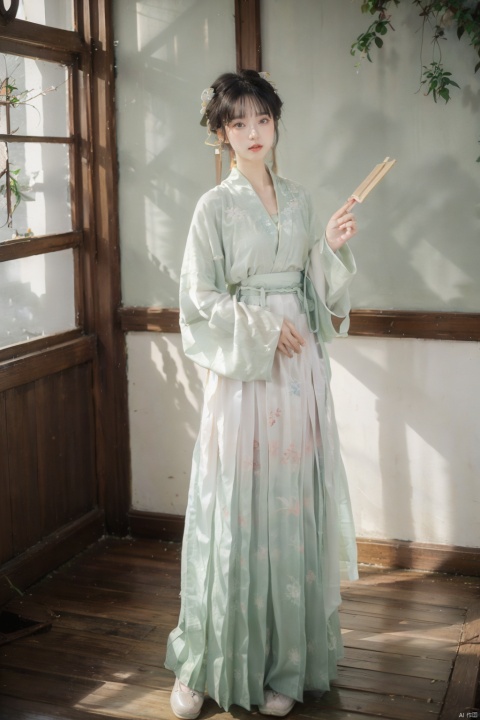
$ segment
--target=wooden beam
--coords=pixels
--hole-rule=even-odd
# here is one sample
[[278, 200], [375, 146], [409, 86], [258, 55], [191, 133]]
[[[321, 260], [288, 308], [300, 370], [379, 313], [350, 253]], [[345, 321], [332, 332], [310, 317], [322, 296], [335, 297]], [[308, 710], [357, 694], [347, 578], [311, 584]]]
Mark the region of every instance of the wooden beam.
[[[407, 569], [431, 572], [436, 572], [474, 577], [480, 577], [480, 548], [473, 548], [389, 540], [357, 538], [358, 558], [360, 564], [373, 565], [390, 569]], [[132, 510], [129, 512], [130, 530], [132, 536], [154, 538], [171, 541], [182, 541], [185, 516], [169, 514]]]
[[176, 333], [180, 332], [179, 323], [179, 312], [177, 309], [150, 307], [122, 307], [118, 309], [118, 315], [121, 327], [124, 332], [146, 331]]
[[480, 313], [440, 312], [431, 312], [390, 310], [356, 309], [351, 311], [351, 326], [348, 334], [358, 336], [388, 337], [397, 338], [411, 338], [464, 341], [480, 341]]
[[[23, 56], [68, 65], [73, 62], [75, 55], [65, 50], [57, 50], [54, 48], [43, 47], [18, 41], [10, 37], [9, 38], [1, 36], [6, 33], [5, 32], [0, 35], [1, 52], [6, 54]], [[20, 23], [25, 21], [16, 21]]]
[[77, 32], [55, 28], [27, 21], [15, 19], [6, 26], [0, 26], [0, 42], [2, 45], [2, 52], [11, 51], [11, 49], [5, 50], [3, 41], [9, 41], [15, 52], [22, 55], [22, 49], [34, 54], [36, 49], [45, 49], [50, 52], [54, 49], [70, 56], [83, 51], [83, 45], [80, 37]]
[[87, 100], [81, 109], [80, 120], [83, 144], [82, 167], [83, 198], [83, 222], [85, 229], [85, 249], [82, 273], [87, 294], [84, 309], [86, 330], [98, 336], [98, 356], [95, 364], [94, 385], [97, 433], [97, 464], [100, 504], [104, 508], [108, 533], [125, 534], [128, 526], [127, 514], [130, 504], [130, 461], [125, 340], [116, 313], [121, 301], [120, 254], [118, 207], [118, 175], [116, 137], [115, 70], [112, 0], [76, 0], [76, 20], [84, 43], [91, 51], [89, 58], [84, 57], [81, 64], [82, 80], [87, 88]]
[[244, 69], [250, 69], [260, 71], [262, 70], [260, 9], [260, 0], [235, 0], [235, 23], [236, 55], [237, 71]]
[[[0, 133], [0, 142], [15, 143], [38, 143], [61, 144], [71, 144], [74, 142], [74, 138], [70, 136], [45, 136], [23, 135]], [[6, 105], [6, 103], [0, 103], [2, 105]]]
[[71, 330], [44, 336], [13, 345], [8, 346], [0, 349], [0, 362], [27, 355], [78, 339], [84, 336], [80, 328], [76, 328]]
[[144, 511], [130, 510], [128, 515], [129, 519], [129, 532], [134, 537], [154, 538], [168, 541], [181, 542], [183, 537], [185, 519], [184, 516], [170, 514], [149, 512]]
[[63, 250], [76, 247], [80, 245], [82, 241], [82, 233], [79, 231], [75, 232], [68, 232], [54, 235], [34, 236], [24, 238], [22, 237], [13, 239], [0, 244], [0, 262], [4, 262], [21, 258]]
[[92, 361], [95, 353], [95, 338], [91, 336], [85, 336], [76, 340], [27, 355], [5, 361], [0, 363], [0, 392], [19, 386], [83, 363]]
[[[351, 313], [350, 336], [356, 336], [427, 339], [461, 341], [480, 341], [480, 313], [448, 313], [370, 310], [354, 310]], [[123, 307], [118, 310], [119, 321], [124, 332], [180, 332], [179, 323], [179, 310], [174, 308], [140, 307]]]
[[435, 572], [480, 577], [480, 548], [473, 548], [392, 540], [382, 540], [358, 538], [357, 543], [359, 563], [383, 567], [403, 569], [412, 569], [430, 572]]

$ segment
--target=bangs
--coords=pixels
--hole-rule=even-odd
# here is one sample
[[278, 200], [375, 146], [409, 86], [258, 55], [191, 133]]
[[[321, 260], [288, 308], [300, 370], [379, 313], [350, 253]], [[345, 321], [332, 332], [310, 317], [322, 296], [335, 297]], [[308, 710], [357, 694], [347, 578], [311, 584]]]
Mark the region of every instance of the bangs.
[[272, 84], [253, 70], [243, 70], [238, 73], [224, 73], [212, 84], [213, 96], [208, 103], [205, 114], [206, 124], [211, 132], [225, 131], [225, 126], [229, 124], [235, 119], [245, 118], [247, 112], [252, 112], [258, 115], [266, 115], [274, 120], [276, 131], [278, 121], [281, 116], [282, 102]]
[[275, 119], [274, 110], [268, 101], [268, 98], [264, 97], [259, 94], [253, 92], [251, 93], [241, 94], [240, 96], [232, 100], [225, 109], [224, 121], [226, 125], [234, 119], [240, 118], [244, 118], [249, 108], [252, 108], [255, 114], [260, 115], [267, 115]]

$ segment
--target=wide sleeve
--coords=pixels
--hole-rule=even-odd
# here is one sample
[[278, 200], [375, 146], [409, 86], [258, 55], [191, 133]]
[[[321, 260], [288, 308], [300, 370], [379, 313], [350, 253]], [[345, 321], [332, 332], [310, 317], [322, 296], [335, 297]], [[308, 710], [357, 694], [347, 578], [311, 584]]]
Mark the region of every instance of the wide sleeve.
[[[343, 337], [347, 335], [349, 324], [349, 315], [351, 308], [349, 293], [349, 286], [356, 272], [356, 265], [352, 252], [346, 243], [337, 252], [333, 252], [326, 240], [324, 233], [320, 235], [317, 230], [315, 215], [312, 208], [310, 198], [308, 198], [310, 234], [313, 239], [313, 245], [310, 251], [306, 272], [312, 289], [315, 293], [315, 301], [318, 330], [324, 340], [329, 341], [336, 337]], [[334, 325], [334, 318], [340, 319]]]
[[246, 305], [229, 292], [225, 279], [225, 261], [221, 236], [222, 209], [220, 198], [207, 195], [199, 201], [193, 217], [187, 241], [180, 279], [180, 323], [184, 352], [194, 362], [221, 375], [244, 381], [271, 379], [274, 358], [283, 319], [263, 307]]

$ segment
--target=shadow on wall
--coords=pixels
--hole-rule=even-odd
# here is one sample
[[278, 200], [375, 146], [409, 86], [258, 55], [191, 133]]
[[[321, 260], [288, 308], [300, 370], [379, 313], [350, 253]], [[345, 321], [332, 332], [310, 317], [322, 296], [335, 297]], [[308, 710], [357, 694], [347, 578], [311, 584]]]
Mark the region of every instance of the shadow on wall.
[[[210, 148], [204, 148], [205, 130], [198, 125], [199, 91], [219, 72], [227, 69], [225, 59], [233, 53], [233, 16], [229, 3], [215, 4], [222, 11], [212, 12], [212, 2], [156, 3], [122, 1], [116, 2], [118, 36], [118, 112], [123, 291], [124, 305], [178, 306], [178, 272], [195, 201], [214, 182]], [[295, 141], [299, 129], [314, 140], [301, 157], [302, 168], [313, 162], [314, 192], [331, 211], [339, 205], [338, 187], [350, 191], [375, 162], [388, 155], [399, 158], [398, 166], [358, 212], [362, 232], [353, 247], [360, 271], [352, 290], [355, 307], [478, 311], [477, 282], [480, 272], [478, 184], [460, 161], [446, 153], [453, 143], [443, 143], [449, 128], [439, 107], [442, 119], [432, 133], [438, 140], [438, 152], [425, 163], [419, 117], [409, 126], [401, 116], [373, 107], [358, 89], [347, 104], [336, 98], [332, 116], [322, 113], [320, 132], [304, 132], [306, 123], [319, 124], [316, 116], [298, 123], [306, 104], [297, 103], [282, 139], [299, 156]], [[385, 527], [392, 527], [391, 537], [413, 538], [418, 508], [413, 497], [420, 483], [424, 496], [445, 493], [442, 506], [450, 509], [451, 533], [461, 535], [471, 484], [466, 488], [461, 478], [480, 465], [472, 456], [472, 434], [460, 441], [460, 429], [464, 421], [461, 397], [468, 393], [466, 376], [448, 379], [459, 391], [450, 391], [451, 407], [443, 391], [444, 379], [433, 350], [420, 368], [410, 345], [403, 345], [400, 373], [399, 344], [389, 339], [380, 364], [348, 340], [336, 360], [377, 398], [380, 432], [378, 454], [369, 459], [380, 464], [384, 490]], [[179, 336], [137, 334], [128, 336], [134, 506], [138, 509], [184, 513], [193, 444], [199, 424], [202, 383], [196, 368], [182, 354]], [[409, 458], [412, 431], [442, 460], [443, 487], [435, 488], [436, 469], [422, 464], [422, 458]], [[472, 89], [463, 89], [464, 106], [473, 109], [479, 98]], [[296, 101], [282, 94], [282, 79], [270, 68], [288, 109]], [[455, 432], [442, 431], [437, 420], [443, 414]], [[419, 510], [427, 515], [433, 507], [426, 502]], [[215, 38], [216, 67], [209, 38]], [[393, 66], [400, 61], [393, 51], [389, 59]], [[368, 478], [361, 479], [368, 492]]]
[[0, 263], [0, 347], [6, 346], [62, 331], [72, 329], [75, 325], [73, 262], [73, 250], [64, 250], [57, 252], [25, 258]]
[[184, 515], [186, 504], [193, 448], [199, 428], [203, 394], [204, 372], [183, 355], [180, 334], [165, 334], [137, 333], [128, 335], [130, 428], [131, 434], [133, 490], [133, 505], [135, 509]]
[[[334, 343], [333, 358], [375, 397], [376, 422], [368, 423], [369, 443], [377, 463], [370, 477], [360, 477], [355, 464], [355, 454], [363, 451], [358, 442], [354, 451], [348, 445], [349, 436], [353, 442], [361, 429], [362, 414], [371, 412], [370, 408], [353, 407], [352, 417], [341, 417], [343, 447], [347, 463], [351, 463], [351, 480], [361, 484], [373, 509], [369, 511], [374, 516], [376, 506], [383, 517], [379, 527], [387, 538], [469, 546], [478, 546], [478, 504], [480, 500], [477, 475], [480, 464], [480, 434], [475, 420], [477, 399], [480, 393], [480, 383], [475, 370], [478, 364], [478, 347], [470, 343], [442, 343], [442, 353], [438, 353], [438, 341], [423, 342], [366, 338], [354, 338]], [[379, 487], [382, 499], [372, 496], [372, 487]], [[373, 438], [378, 432], [378, 450]], [[454, 371], [461, 362], [463, 372]]]
[[230, 62], [234, 67], [235, 57], [233, 3], [194, 2], [170, 3], [132, 3], [128, 0], [119, 0], [115, 23], [117, 39], [117, 111], [118, 117], [123, 294], [124, 304], [178, 307], [178, 276], [189, 226], [195, 205], [201, 194], [214, 184], [213, 149], [205, 147], [206, 129], [200, 126], [200, 95], [203, 88]]
[[[358, 135], [351, 121], [351, 107], [345, 104], [327, 124], [317, 152], [322, 155], [316, 198], [332, 193], [332, 176], [336, 186], [351, 191], [370, 169], [364, 158], [372, 158], [372, 164], [388, 155], [401, 159], [383, 182], [356, 211], [359, 221], [360, 233], [352, 244], [359, 271], [352, 289], [352, 305], [357, 308], [368, 308], [478, 312], [478, 278], [480, 274], [480, 204], [479, 200], [480, 178], [476, 182], [455, 157], [440, 152], [426, 165], [425, 156], [402, 125], [380, 111], [373, 112], [359, 100], [356, 113], [362, 129], [362, 153], [358, 152]], [[338, 164], [338, 146], [331, 152], [323, 147], [325, 137], [341, 135], [341, 157], [356, 159], [354, 163]]]

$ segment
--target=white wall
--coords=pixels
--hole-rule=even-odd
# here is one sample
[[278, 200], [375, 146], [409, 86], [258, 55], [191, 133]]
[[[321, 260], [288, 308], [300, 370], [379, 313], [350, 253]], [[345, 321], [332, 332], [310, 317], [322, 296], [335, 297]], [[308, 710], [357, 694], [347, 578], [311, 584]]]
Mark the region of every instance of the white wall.
[[381, 51], [372, 50], [373, 63], [350, 56], [350, 44], [368, 27], [373, 17], [360, 14], [360, 4], [351, 0], [262, 0], [263, 64], [269, 70], [285, 103], [279, 152], [281, 172], [307, 185], [315, 197], [320, 218], [326, 223], [332, 211], [343, 202], [375, 164], [388, 156], [397, 159], [397, 165], [357, 212], [363, 234], [354, 247], [359, 268], [357, 280], [352, 287], [353, 307], [360, 307], [478, 312], [480, 305], [478, 282], [480, 271], [480, 166], [475, 160], [480, 154], [480, 74], [472, 72], [478, 58], [465, 37], [459, 43], [454, 28], [447, 30], [448, 41], [442, 43], [442, 60], [462, 89], [452, 89], [450, 103], [436, 103], [419, 88], [421, 66], [431, 62], [431, 37], [426, 29], [423, 56], [420, 60], [421, 22], [419, 8], [406, 1], [391, 10], [395, 31], [388, 32]]
[[114, 4], [116, 49], [118, 77], [116, 99], [117, 103], [120, 176], [120, 214], [123, 302], [127, 305], [158, 305], [176, 307], [178, 303], [178, 277], [186, 236], [194, 206], [200, 195], [215, 182], [213, 150], [205, 145], [206, 129], [200, 125], [201, 93], [222, 71], [235, 69], [234, 2], [229, 0], [116, 0]]
[[[476, 164], [480, 94], [472, 73], [471, 51], [455, 44], [455, 71], [464, 89], [445, 109], [416, 94], [419, 56], [401, 32], [403, 25], [416, 22], [412, 15], [399, 20], [393, 48], [387, 51], [387, 64], [363, 65], [358, 74], [349, 52], [350, 43], [369, 22], [348, 0], [263, 0], [264, 68], [270, 71], [286, 104], [280, 154], [281, 171], [309, 186], [325, 219], [376, 161], [388, 154], [398, 158], [398, 167], [358, 213], [362, 231], [353, 247], [360, 271], [352, 292], [356, 307], [388, 307], [478, 311], [480, 167]], [[333, 388], [339, 426], [359, 536], [479, 547], [480, 541], [479, 344], [363, 338], [352, 337], [332, 343]], [[133, 3], [117, 0], [117, 11], [121, 216], [124, 304], [176, 306], [178, 273], [189, 221], [197, 197], [215, 182], [210, 149], [202, 145], [206, 133], [197, 123], [200, 92], [220, 71], [234, 69], [232, 13], [221, 0], [174, 3], [161, 0]], [[128, 335], [129, 390], [134, 508], [182, 515], [186, 505], [191, 454], [198, 425], [202, 393], [202, 373], [183, 357], [179, 334], [132, 333]], [[214, 58], [198, 32], [216, 21]], [[149, 28], [147, 45], [139, 34], [142, 23]], [[191, 54], [184, 48], [190, 37]]]
[[480, 346], [475, 343], [366, 338], [351, 338], [334, 341], [332, 350], [333, 391], [344, 459], [349, 480], [358, 535], [363, 537], [396, 539], [480, 547], [480, 425], [478, 421], [480, 390]]
[[[345, 340], [336, 340], [331, 346], [334, 397], [344, 460], [348, 475], [358, 536], [479, 547], [480, 488], [480, 425], [477, 420], [480, 391], [480, 346], [476, 343], [444, 342], [350, 337]], [[141, 333], [128, 335], [132, 461], [134, 469], [133, 504], [136, 509], [183, 515], [186, 506], [191, 454], [198, 426], [202, 395], [203, 372], [183, 357], [179, 335], [170, 334]]]

